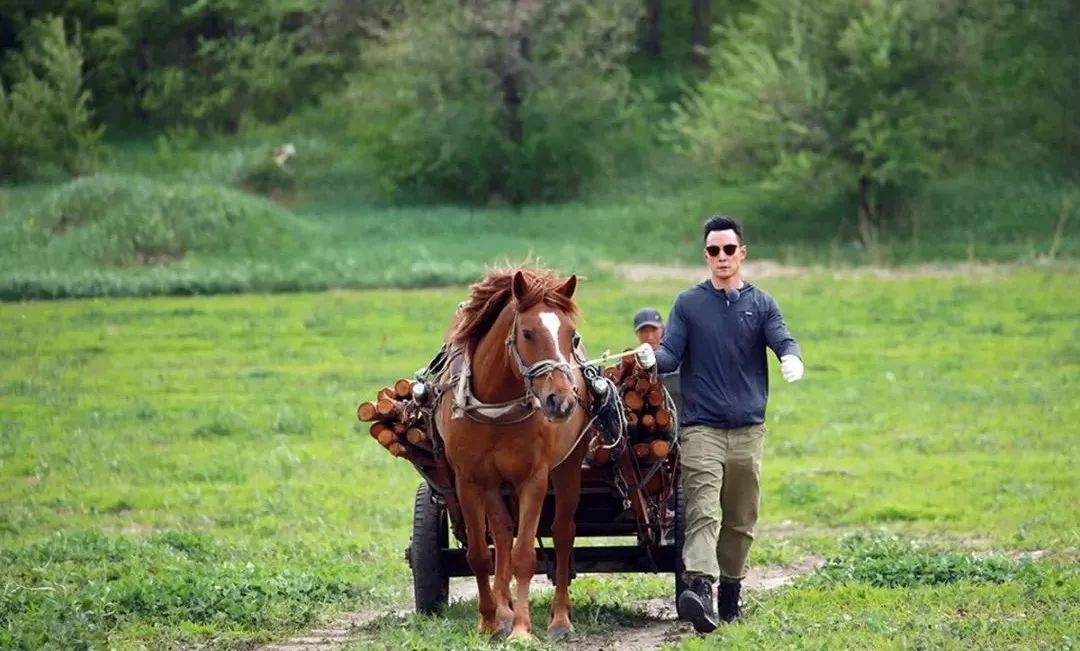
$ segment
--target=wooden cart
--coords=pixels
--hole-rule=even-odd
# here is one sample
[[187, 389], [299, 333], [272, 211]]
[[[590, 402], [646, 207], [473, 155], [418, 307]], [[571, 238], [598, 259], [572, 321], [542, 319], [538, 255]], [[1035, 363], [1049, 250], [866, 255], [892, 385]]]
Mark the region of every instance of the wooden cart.
[[[614, 426], [599, 427], [585, 436], [596, 437], [588, 444], [606, 446], [610, 459], [602, 465], [596, 463], [591, 452], [583, 464], [581, 498], [575, 517], [578, 538], [634, 538], [630, 544], [621, 541], [606, 545], [574, 546], [572, 576], [579, 572], [602, 573], [672, 573], [675, 598], [685, 587], [682, 581], [682, 551], [684, 531], [684, 501], [679, 485], [677, 428], [673, 425], [661, 437], [668, 443], [668, 453], [662, 458], [640, 454], [626, 428], [626, 418], [620, 418], [622, 431], [613, 433]], [[473, 576], [465, 555], [465, 527], [452, 487], [452, 480], [445, 460], [436, 453], [434, 464], [414, 465], [424, 480], [416, 490], [411, 538], [405, 554], [412, 571], [416, 611], [422, 613], [439, 613], [448, 602], [450, 577]], [[550, 489], [541, 514], [538, 538], [550, 538], [555, 500]], [[538, 570], [554, 580], [554, 550], [549, 545], [536, 548]], [[504, 495], [511, 513], [515, 513], [514, 497], [508, 492]], [[675, 414], [670, 396], [663, 390], [664, 404]], [[602, 372], [594, 369], [593, 380]]]

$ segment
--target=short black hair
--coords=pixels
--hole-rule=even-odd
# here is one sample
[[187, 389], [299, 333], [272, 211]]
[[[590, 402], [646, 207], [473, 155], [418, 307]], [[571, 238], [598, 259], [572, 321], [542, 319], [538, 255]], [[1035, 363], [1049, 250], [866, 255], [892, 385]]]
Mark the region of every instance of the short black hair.
[[703, 230], [703, 242], [707, 240], [709, 233], [713, 231], [732, 230], [734, 231], [741, 245], [743, 241], [742, 229], [738, 222], [732, 217], [720, 215], [713, 215], [704, 222]]

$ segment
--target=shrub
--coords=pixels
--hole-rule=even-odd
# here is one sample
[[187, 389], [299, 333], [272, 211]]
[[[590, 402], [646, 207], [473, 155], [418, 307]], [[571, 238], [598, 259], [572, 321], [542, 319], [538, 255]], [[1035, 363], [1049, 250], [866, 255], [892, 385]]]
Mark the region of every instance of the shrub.
[[505, 3], [498, 5], [474, 2], [409, 3], [406, 15], [371, 54], [371, 72], [358, 80], [350, 99], [355, 106], [353, 123], [359, 144], [386, 190], [419, 196], [472, 202], [554, 200], [574, 196], [587, 181], [604, 173], [620, 154], [622, 138], [628, 137], [629, 77], [624, 62], [631, 49], [639, 3], [623, 0], [601, 3], [574, 0], [560, 3]]
[[288, 162], [295, 153], [295, 147], [290, 143], [274, 149], [269, 155], [259, 157], [241, 169], [234, 180], [234, 185], [248, 192], [267, 197], [279, 202], [288, 203], [295, 199], [297, 182], [291, 166]]
[[18, 180], [49, 175], [61, 172], [72, 174], [82, 171], [89, 165], [97, 152], [102, 131], [91, 125], [90, 94], [82, 85], [82, 51], [78, 35], [68, 40], [62, 18], [50, 16], [31, 22], [21, 35], [22, 49], [9, 58], [7, 65], [11, 82], [8, 89], [0, 80], [0, 180]]

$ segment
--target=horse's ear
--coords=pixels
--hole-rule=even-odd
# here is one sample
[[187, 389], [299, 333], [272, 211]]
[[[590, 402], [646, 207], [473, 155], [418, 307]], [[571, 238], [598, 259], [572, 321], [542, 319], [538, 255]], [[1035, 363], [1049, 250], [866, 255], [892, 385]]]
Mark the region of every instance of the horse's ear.
[[514, 275], [512, 285], [512, 294], [515, 301], [520, 302], [526, 296], [528, 289], [527, 282], [523, 273], [519, 270]]
[[577, 281], [576, 274], [571, 276], [558, 288], [555, 291], [568, 299], [572, 298], [576, 288]]

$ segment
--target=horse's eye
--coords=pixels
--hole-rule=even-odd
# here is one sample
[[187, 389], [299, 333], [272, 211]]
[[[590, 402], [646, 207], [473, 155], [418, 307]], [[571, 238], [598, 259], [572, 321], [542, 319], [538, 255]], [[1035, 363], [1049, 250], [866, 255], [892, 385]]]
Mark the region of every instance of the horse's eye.
[[581, 342], [581, 337], [580, 333], [575, 332], [572, 338], [572, 349], [576, 349], [580, 346]]
[[523, 338], [527, 341], [531, 341], [532, 339], [532, 334], [530, 330], [523, 330], [522, 333]]

